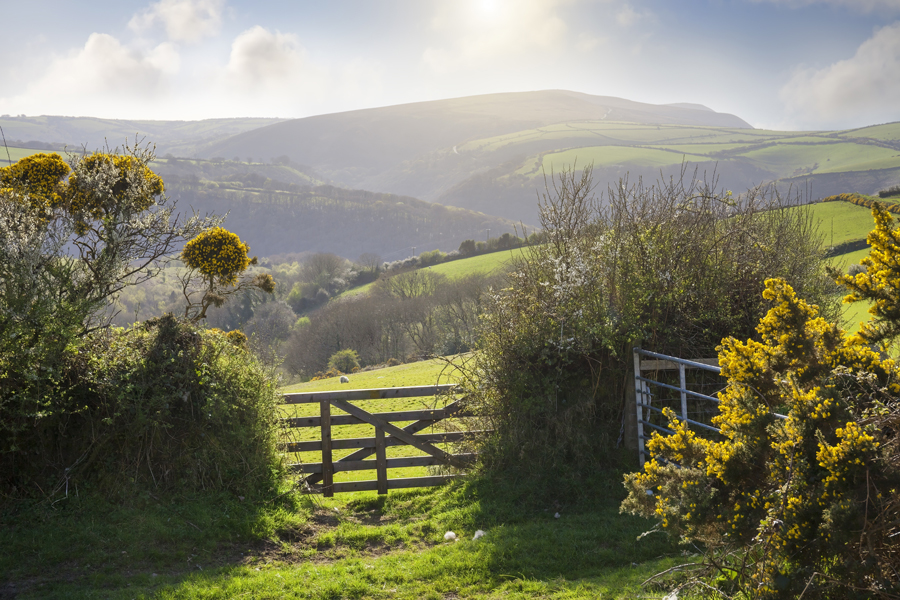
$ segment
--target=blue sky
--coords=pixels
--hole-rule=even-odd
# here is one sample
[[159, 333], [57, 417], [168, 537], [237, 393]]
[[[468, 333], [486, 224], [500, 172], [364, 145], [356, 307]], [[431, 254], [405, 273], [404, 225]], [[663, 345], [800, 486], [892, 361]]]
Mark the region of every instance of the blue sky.
[[900, 120], [900, 0], [355, 0], [257, 2], [226, 0], [91, 1], [38, 0], [3, 2], [4, 42], [0, 67], [0, 114], [92, 116], [114, 118], [181, 119], [251, 116], [298, 117], [363, 108], [494, 92], [565, 89], [650, 103], [693, 102], [738, 115], [758, 127], [790, 129], [836, 129]]

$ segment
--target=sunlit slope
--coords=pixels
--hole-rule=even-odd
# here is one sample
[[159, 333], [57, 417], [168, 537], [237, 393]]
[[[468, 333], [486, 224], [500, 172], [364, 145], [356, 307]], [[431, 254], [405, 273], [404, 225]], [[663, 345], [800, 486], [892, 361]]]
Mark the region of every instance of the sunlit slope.
[[515, 174], [537, 177], [573, 164], [593, 164], [596, 168], [614, 165], [663, 166], [679, 165], [684, 161], [692, 163], [715, 162], [724, 167], [732, 162], [756, 167], [768, 173], [771, 180], [809, 175], [890, 169], [900, 169], [900, 123], [850, 131], [830, 132], [788, 132], [711, 127], [692, 127], [673, 125], [646, 125], [600, 121], [556, 125], [474, 140], [458, 148], [457, 152], [506, 152], [527, 151], [538, 145], [557, 147], [526, 158]]
[[[509, 269], [512, 259], [521, 255], [527, 249], [519, 248], [520, 249], [498, 251], [421, 268], [445, 276], [451, 280], [473, 275], [490, 275], [503, 272]], [[349, 290], [343, 293], [341, 297], [350, 297], [368, 293], [374, 283], [369, 283]]]

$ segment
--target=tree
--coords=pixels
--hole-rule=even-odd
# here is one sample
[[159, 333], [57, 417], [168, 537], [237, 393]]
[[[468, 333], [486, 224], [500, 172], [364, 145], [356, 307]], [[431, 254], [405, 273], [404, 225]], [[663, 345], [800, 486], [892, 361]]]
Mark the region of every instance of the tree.
[[372, 253], [363, 253], [358, 257], [357, 264], [364, 270], [374, 273], [378, 272], [383, 262], [382, 258], [378, 254]]
[[148, 168], [155, 155], [150, 149], [128, 146], [120, 153], [100, 152], [70, 156], [67, 164], [58, 154], [34, 154], [0, 170], [0, 427], [5, 432], [3, 449], [16, 446], [16, 433], [43, 418], [68, 410], [63, 400], [52, 393], [64, 355], [77, 346], [83, 335], [104, 325], [110, 317], [106, 310], [114, 296], [127, 286], [152, 278], [170, 260], [179, 245], [222, 221], [217, 217], [175, 214], [175, 202], [165, 196], [163, 181]]
[[268, 293], [274, 293], [275, 283], [271, 275], [267, 274], [240, 277], [251, 264], [255, 265], [257, 261], [256, 257], [248, 258], [249, 246], [241, 242], [237, 235], [220, 227], [216, 227], [203, 232], [186, 244], [181, 254], [182, 260], [189, 270], [182, 276], [182, 290], [187, 303], [184, 316], [193, 322], [197, 322], [205, 318], [209, 306], [222, 306], [228, 297], [246, 290], [258, 289]]
[[462, 241], [458, 249], [459, 253], [464, 256], [468, 256], [473, 255], [476, 251], [476, 245], [475, 241], [471, 239]]
[[[52, 297], [57, 310], [79, 305], [83, 330], [102, 324], [96, 320], [109, 300], [125, 287], [151, 278], [165, 265], [178, 245], [221, 221], [219, 217], [181, 216], [175, 214], [175, 202], [164, 195], [163, 181], [147, 167], [154, 157], [151, 150], [127, 146], [123, 154], [97, 153], [71, 157], [67, 165], [58, 154], [35, 154], [0, 170], [0, 201], [5, 205], [6, 227], [2, 234], [7, 252], [2, 259], [8, 269], [23, 263], [26, 246], [31, 248], [33, 268], [40, 272], [42, 285], [33, 285], [5, 277], [5, 298], [9, 298], [10, 286], [22, 284], [34, 303], [39, 304]], [[23, 228], [30, 228], [31, 234], [22, 238], [23, 230], [10, 221], [21, 221]]]

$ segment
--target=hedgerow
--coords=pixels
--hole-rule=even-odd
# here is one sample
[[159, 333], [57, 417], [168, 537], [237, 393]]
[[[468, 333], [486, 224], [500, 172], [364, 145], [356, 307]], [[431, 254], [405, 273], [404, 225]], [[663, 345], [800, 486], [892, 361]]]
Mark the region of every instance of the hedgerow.
[[624, 446], [627, 423], [624, 389], [632, 366], [632, 344], [693, 358], [709, 356], [725, 334], [732, 332], [750, 333], [766, 309], [759, 297], [767, 277], [779, 273], [832, 309], [836, 308], [821, 261], [821, 243], [805, 212], [781, 210], [785, 203], [771, 190], [752, 190], [740, 200], [688, 178], [647, 187], [622, 181], [610, 188], [604, 203], [594, 197], [590, 169], [558, 175], [541, 203], [541, 222], [547, 243], [529, 248], [516, 263], [504, 286], [487, 298], [478, 350], [461, 369], [470, 375], [468, 401], [476, 413], [487, 415], [486, 429], [494, 429], [481, 453], [486, 467], [498, 476], [529, 477], [549, 493], [576, 492], [578, 477], [599, 468], [619, 468], [617, 449]]
[[748, 598], [894, 598], [900, 591], [900, 553], [893, 537], [900, 532], [900, 365], [886, 354], [887, 344], [898, 333], [895, 304], [876, 303], [900, 293], [897, 234], [891, 216], [877, 204], [873, 209], [877, 227], [868, 238], [874, 249], [864, 272], [853, 277], [834, 273], [838, 282], [854, 291], [845, 301], [876, 300], [872, 313], [877, 319], [852, 336], [819, 315], [818, 308], [799, 298], [788, 284], [778, 278], [767, 281], [764, 296], [772, 306], [757, 328], [759, 340], [724, 339], [719, 349], [719, 361], [729, 386], [720, 395], [720, 413], [713, 421], [723, 431], [721, 439], [712, 440], [692, 432], [670, 412], [668, 416], [674, 436], [654, 434], [648, 449], [660, 458], [646, 462], [643, 471], [624, 478], [629, 494], [621, 510], [657, 519], [660, 528], [688, 543], [703, 544], [706, 550], [706, 586], [713, 585], [723, 594], [739, 593]]
[[33, 423], [32, 427], [19, 435], [17, 449], [0, 454], [0, 480], [4, 494], [58, 493], [95, 490], [108, 495], [136, 489], [228, 490], [247, 495], [276, 485], [281, 463], [277, 451], [276, 377], [246, 349], [245, 339], [216, 330], [203, 330], [169, 315], [122, 329], [102, 330], [88, 336], [62, 359], [57, 381], [45, 383], [44, 399], [55, 408], [53, 414]]
[[[68, 163], [56, 154], [37, 154], [0, 169], [0, 497], [39, 494], [49, 496], [88, 486], [107, 494], [134, 486], [253, 490], [270, 485], [280, 468], [273, 441], [275, 378], [249, 354], [245, 335], [202, 331], [170, 315], [127, 330], [108, 329], [109, 306], [122, 289], [155, 276], [175, 255], [176, 247], [189, 240], [209, 238], [202, 233], [210, 229], [228, 241], [238, 238], [218, 227], [221, 218], [177, 215], [160, 178], [147, 167], [154, 158], [151, 150], [126, 146], [124, 153], [95, 153], [69, 157]], [[198, 260], [202, 275], [216, 280], [210, 289], [220, 298], [243, 285], [233, 280], [233, 264]], [[252, 278], [247, 284], [270, 292], [275, 284], [268, 275]], [[238, 267], [247, 267], [246, 247], [237, 242]], [[186, 297], [195, 272], [189, 269], [184, 281]]]
[[821, 199], [821, 202], [827, 202], [840, 201], [847, 202], [872, 209], [877, 203], [884, 210], [896, 214], [900, 214], [900, 204], [886, 203], [879, 203], [878, 201], [856, 193], [842, 193]]

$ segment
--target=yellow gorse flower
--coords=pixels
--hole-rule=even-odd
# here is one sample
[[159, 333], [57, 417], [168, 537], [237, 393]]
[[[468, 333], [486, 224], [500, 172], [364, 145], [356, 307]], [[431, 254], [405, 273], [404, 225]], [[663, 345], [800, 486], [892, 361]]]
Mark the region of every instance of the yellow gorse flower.
[[219, 226], [202, 233], [186, 244], [182, 252], [182, 259], [188, 267], [195, 269], [209, 279], [224, 285], [235, 285], [239, 274], [246, 270], [250, 263], [248, 255], [249, 246], [241, 241], [237, 235]]

